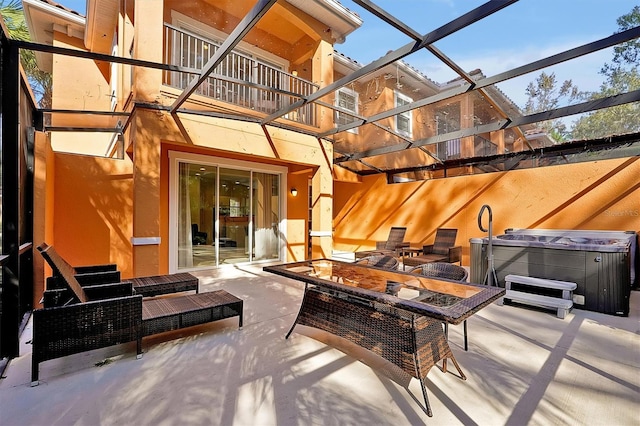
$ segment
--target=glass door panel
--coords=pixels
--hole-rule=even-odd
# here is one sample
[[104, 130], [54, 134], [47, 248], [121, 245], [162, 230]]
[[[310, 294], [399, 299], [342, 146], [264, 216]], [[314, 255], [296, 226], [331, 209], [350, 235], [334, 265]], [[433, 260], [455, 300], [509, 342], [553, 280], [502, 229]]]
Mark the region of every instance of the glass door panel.
[[216, 252], [213, 244], [215, 235], [214, 220], [217, 172], [215, 166], [205, 166], [197, 164], [179, 163], [178, 214], [178, 269], [212, 266], [216, 266]]
[[279, 250], [280, 232], [279, 228], [280, 218], [280, 191], [279, 176], [275, 174], [253, 172], [253, 215], [254, 219], [253, 226], [253, 260], [279, 259]]
[[220, 180], [219, 213], [218, 217], [219, 225], [219, 264], [231, 264], [249, 261], [249, 233], [251, 216], [250, 215], [250, 193], [251, 175], [250, 171], [220, 168]]

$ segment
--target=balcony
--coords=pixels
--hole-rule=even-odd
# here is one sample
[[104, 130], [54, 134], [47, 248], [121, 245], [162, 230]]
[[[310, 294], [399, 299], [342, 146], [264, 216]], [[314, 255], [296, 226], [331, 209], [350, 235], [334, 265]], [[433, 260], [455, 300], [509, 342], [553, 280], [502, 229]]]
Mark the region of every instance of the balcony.
[[[239, 107], [253, 110], [269, 115], [315, 92], [319, 86], [279, 69], [275, 64], [270, 64], [243, 53], [233, 51], [223, 59], [210, 75], [197, 89], [194, 93]], [[165, 71], [163, 75], [163, 84], [183, 90], [219, 48], [219, 44], [165, 23], [164, 28], [164, 43], [163, 62], [193, 70], [193, 72]], [[282, 117], [303, 125], [316, 126], [316, 111], [314, 105], [308, 104]]]

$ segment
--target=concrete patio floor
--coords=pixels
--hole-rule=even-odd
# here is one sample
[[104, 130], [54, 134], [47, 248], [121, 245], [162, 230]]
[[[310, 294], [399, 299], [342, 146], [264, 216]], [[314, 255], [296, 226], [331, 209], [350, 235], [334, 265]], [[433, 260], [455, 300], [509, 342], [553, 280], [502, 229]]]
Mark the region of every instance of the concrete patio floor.
[[625, 318], [574, 309], [563, 321], [552, 312], [513, 306], [490, 305], [469, 319], [469, 352], [462, 350], [462, 326], [450, 326], [450, 345], [468, 380], [434, 367], [427, 376], [427, 389], [434, 417], [428, 418], [420, 406], [424, 403], [418, 380], [405, 377], [386, 362], [350, 344], [316, 330], [298, 325], [288, 341], [283, 338], [296, 316], [302, 296], [303, 284], [263, 272], [260, 267], [230, 267], [207, 273], [198, 273], [202, 292], [222, 288], [244, 300], [244, 327], [239, 330], [237, 318], [143, 339], [144, 357], [136, 360], [134, 344], [127, 344], [41, 363], [39, 387], [30, 387], [30, 324], [22, 337], [21, 356], [10, 362], [0, 383], [0, 425], [192, 425], [415, 425], [424, 424], [447, 425], [636, 425], [640, 424], [640, 292], [632, 292], [632, 314]]

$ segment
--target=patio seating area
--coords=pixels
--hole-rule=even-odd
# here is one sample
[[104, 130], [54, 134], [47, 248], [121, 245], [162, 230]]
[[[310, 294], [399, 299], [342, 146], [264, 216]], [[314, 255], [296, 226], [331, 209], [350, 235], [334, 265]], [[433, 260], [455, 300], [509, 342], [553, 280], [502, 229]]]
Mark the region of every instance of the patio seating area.
[[241, 330], [235, 318], [143, 338], [145, 357], [137, 360], [135, 342], [65, 357], [41, 363], [41, 386], [30, 387], [30, 322], [21, 337], [21, 355], [10, 362], [0, 383], [0, 423], [9, 425], [64, 424], [127, 424], [314, 425], [373, 424], [380, 425], [455, 424], [637, 424], [637, 408], [640, 402], [640, 292], [632, 291], [630, 317], [621, 317], [574, 309], [562, 320], [549, 310], [491, 304], [467, 320], [474, 335], [468, 351], [464, 352], [462, 330], [455, 326], [449, 329], [449, 345], [468, 380], [458, 380], [454, 368], [443, 374], [436, 365], [425, 378], [434, 417], [430, 419], [420, 407], [422, 395], [419, 383], [390, 363], [353, 344], [319, 330], [299, 325], [287, 341], [285, 336], [299, 309], [305, 284], [261, 271], [263, 265], [194, 273], [199, 279], [201, 293], [224, 289], [244, 300], [244, 324]]
[[439, 228], [436, 233], [434, 244], [424, 245], [421, 253], [416, 256], [402, 256], [403, 267], [413, 267], [428, 263], [437, 262], [461, 263], [462, 255], [462, 247], [455, 245], [458, 229], [443, 228]]
[[372, 250], [359, 251], [355, 253], [355, 258], [359, 259], [371, 256], [380, 256], [382, 255], [393, 256], [397, 255], [399, 248], [408, 247], [410, 243], [404, 241], [407, 228], [405, 227], [392, 227], [390, 230], [389, 235], [386, 241], [376, 241], [376, 248]]

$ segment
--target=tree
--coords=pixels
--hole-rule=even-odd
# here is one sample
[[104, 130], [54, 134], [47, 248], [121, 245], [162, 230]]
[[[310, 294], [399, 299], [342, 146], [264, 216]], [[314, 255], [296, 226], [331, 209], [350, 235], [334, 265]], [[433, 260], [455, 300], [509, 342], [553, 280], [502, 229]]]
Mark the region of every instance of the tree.
[[[527, 115], [545, 111], [557, 108], [564, 102], [570, 102], [577, 99], [581, 99], [584, 96], [572, 82], [571, 80], [565, 80], [558, 90], [555, 73], [548, 74], [543, 71], [534, 82], [530, 82], [525, 91], [528, 99], [525, 105], [525, 112]], [[539, 128], [558, 142], [564, 141], [568, 133], [565, 123], [558, 119], [543, 121], [538, 124]]]
[[[616, 134], [622, 134], [640, 132], [640, 104], [636, 102], [595, 111], [579, 119], [574, 123], [572, 135], [578, 139], [590, 139], [599, 138]], [[640, 42], [638, 38], [621, 44], [614, 47], [613, 61], [604, 65], [600, 72], [606, 79], [602, 84], [599, 91], [591, 94], [588, 99], [592, 100], [640, 89], [640, 72], [637, 67], [640, 59]], [[635, 6], [629, 13], [618, 18], [617, 22], [620, 32], [640, 25], [640, 6]]]
[[[52, 80], [50, 74], [41, 70], [38, 66], [34, 52], [27, 50], [21, 50], [20, 55], [20, 61], [26, 73], [34, 93], [39, 100], [40, 107], [47, 108], [51, 106], [52, 88]], [[30, 34], [25, 19], [20, 0], [0, 0], [0, 12], [9, 32], [9, 36], [13, 39], [26, 41], [30, 40]]]
[[[640, 132], [640, 104], [636, 102], [603, 109], [590, 113], [574, 122], [572, 136], [576, 139], [593, 139], [608, 136]], [[592, 100], [640, 89], [640, 75], [636, 66], [628, 70], [619, 69], [609, 75], [607, 79], [601, 86], [600, 91], [594, 93], [588, 98]]]

